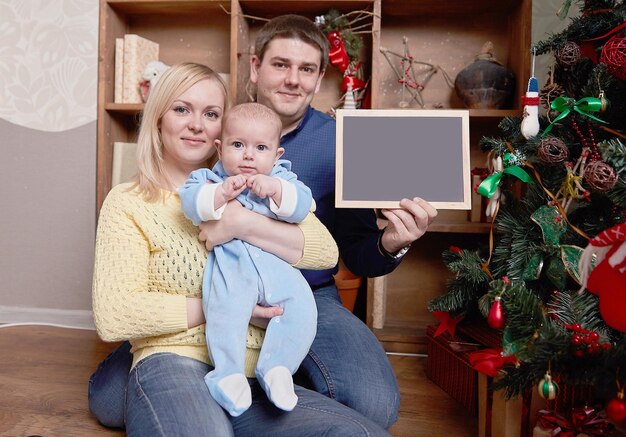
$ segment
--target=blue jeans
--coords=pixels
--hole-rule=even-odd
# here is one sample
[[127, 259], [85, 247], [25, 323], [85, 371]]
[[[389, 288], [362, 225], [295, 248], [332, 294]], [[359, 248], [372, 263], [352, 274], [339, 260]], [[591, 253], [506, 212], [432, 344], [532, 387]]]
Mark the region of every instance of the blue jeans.
[[213, 400], [203, 380], [204, 376], [212, 367], [193, 359], [169, 353], [158, 353], [150, 356], [139, 362], [130, 373], [127, 392], [126, 429], [128, 436], [166, 437], [185, 436], [267, 436], [278, 437], [307, 436], [316, 437], [322, 435], [343, 437], [354, 436], [388, 436], [387, 432], [367, 418], [347, 407], [316, 392], [298, 386], [294, 388], [299, 398], [296, 408], [290, 412], [283, 412], [270, 403], [257, 381], [249, 379], [253, 398], [252, 406], [241, 416], [231, 417]]
[[[314, 291], [318, 312], [318, 324], [317, 333], [311, 349], [294, 378], [296, 382], [351, 408], [386, 429], [396, 422], [400, 398], [394, 373], [381, 345], [366, 325], [342, 306], [335, 285]], [[111, 427], [124, 427], [124, 416], [127, 380], [133, 358], [126, 343], [111, 353], [98, 368], [89, 381], [88, 397], [90, 410], [102, 424]], [[295, 390], [299, 397], [298, 408], [304, 401], [300, 396], [300, 387]], [[253, 402], [264, 401], [264, 395], [253, 397]], [[249, 416], [245, 414], [233, 420], [235, 424], [238, 419], [244, 420]], [[246, 434], [235, 427], [238, 436]], [[198, 384], [207, 388], [201, 378]]]

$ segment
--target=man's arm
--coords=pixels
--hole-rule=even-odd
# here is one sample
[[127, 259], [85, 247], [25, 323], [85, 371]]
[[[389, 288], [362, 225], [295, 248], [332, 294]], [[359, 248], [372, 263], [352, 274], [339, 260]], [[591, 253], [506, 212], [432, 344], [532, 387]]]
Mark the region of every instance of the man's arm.
[[360, 276], [373, 277], [387, 274], [394, 270], [400, 262], [400, 258], [394, 259], [396, 253], [422, 236], [436, 216], [438, 212], [427, 202], [417, 198], [412, 200], [404, 199], [400, 204], [402, 209], [383, 210], [383, 214], [388, 220], [388, 224], [384, 231], [378, 229], [374, 211], [369, 209], [336, 209], [336, 215], [335, 228], [333, 234], [338, 244], [341, 256], [349, 270]]

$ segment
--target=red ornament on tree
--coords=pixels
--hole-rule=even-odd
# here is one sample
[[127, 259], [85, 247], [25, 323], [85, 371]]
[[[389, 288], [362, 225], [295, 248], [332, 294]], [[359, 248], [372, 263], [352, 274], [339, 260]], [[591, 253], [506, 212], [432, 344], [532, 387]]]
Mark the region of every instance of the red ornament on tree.
[[613, 422], [619, 424], [626, 423], [626, 401], [624, 398], [624, 390], [619, 391], [616, 398], [609, 401], [606, 407], [607, 417]]
[[494, 302], [491, 307], [488, 316], [487, 320], [490, 327], [494, 329], [503, 329], [505, 325], [506, 321], [503, 312], [501, 300], [501, 296], [496, 296]]
[[600, 62], [606, 65], [609, 72], [614, 76], [621, 80], [626, 80], [626, 37], [621, 36], [620, 34], [616, 34], [607, 41], [603, 46], [600, 58]]

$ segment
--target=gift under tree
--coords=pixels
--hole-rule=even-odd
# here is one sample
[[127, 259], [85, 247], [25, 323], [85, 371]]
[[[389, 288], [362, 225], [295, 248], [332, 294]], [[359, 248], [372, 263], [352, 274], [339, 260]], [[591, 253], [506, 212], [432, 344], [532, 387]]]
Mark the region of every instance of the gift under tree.
[[573, 1], [565, 0], [561, 12], [567, 13], [568, 7], [579, 7], [580, 12], [563, 32], [550, 35], [530, 50], [537, 56], [552, 56], [554, 61], [546, 84], [540, 89], [530, 71], [528, 91], [523, 103], [525, 113], [500, 121], [501, 137], [482, 138], [481, 145], [491, 161], [502, 161], [502, 167], [495, 168], [478, 187], [478, 192], [490, 199], [491, 243], [484, 250], [472, 251], [452, 248], [444, 253], [444, 262], [455, 275], [449, 282], [447, 293], [430, 302], [429, 310], [448, 313], [451, 319], [477, 314], [487, 319], [491, 327], [502, 331], [502, 364], [493, 388], [505, 390], [508, 396], [519, 396], [531, 389], [548, 399], [559, 398], [559, 384], [565, 387], [587, 386], [593, 388], [582, 402], [598, 411], [605, 410], [609, 420], [618, 425], [626, 424], [626, 401], [623, 396], [626, 383], [626, 2], [617, 0]]

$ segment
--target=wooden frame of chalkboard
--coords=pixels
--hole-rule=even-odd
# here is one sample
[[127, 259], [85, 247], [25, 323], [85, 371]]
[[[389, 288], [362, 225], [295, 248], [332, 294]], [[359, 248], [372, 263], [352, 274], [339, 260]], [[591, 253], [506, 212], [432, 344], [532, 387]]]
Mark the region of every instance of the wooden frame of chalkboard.
[[401, 199], [419, 197], [428, 201], [437, 209], [471, 209], [471, 189], [469, 135], [469, 110], [345, 110], [339, 109], [336, 113], [337, 126], [336, 133], [336, 207], [363, 208], [398, 208]]

